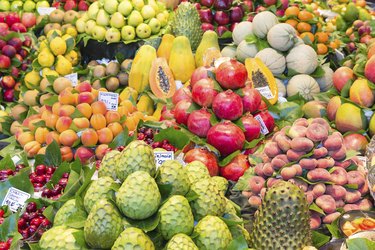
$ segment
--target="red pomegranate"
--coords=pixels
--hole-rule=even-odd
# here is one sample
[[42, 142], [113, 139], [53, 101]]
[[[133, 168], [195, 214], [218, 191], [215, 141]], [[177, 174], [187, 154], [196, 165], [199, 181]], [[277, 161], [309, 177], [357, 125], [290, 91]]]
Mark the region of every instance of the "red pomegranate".
[[257, 89], [250, 87], [252, 86], [246, 85], [242, 90], [242, 91], [244, 95], [242, 98], [244, 112], [247, 112], [254, 113], [259, 110], [260, 104], [261, 106], [262, 97], [260, 93]]
[[205, 109], [199, 109], [201, 110], [196, 110], [191, 113], [188, 118], [187, 125], [189, 131], [199, 136], [200, 137], [206, 137], [208, 131], [211, 126], [210, 121], [211, 113], [210, 113]]
[[190, 85], [192, 89], [196, 83], [200, 80], [209, 78], [208, 75], [208, 71], [214, 71], [214, 69], [213, 67], [209, 67], [201, 66], [194, 70], [193, 74], [192, 75], [190, 81]]
[[274, 130], [275, 124], [274, 118], [271, 115], [267, 110], [263, 111], [262, 111], [255, 115], [254, 114], [254, 118], [258, 120], [260, 123], [262, 128], [262, 121], [266, 127], [268, 131], [268, 133], [270, 133]]
[[250, 164], [246, 155], [240, 154], [238, 155], [232, 159], [232, 161], [225, 166], [220, 168], [220, 175], [227, 179], [227, 180], [238, 181], [238, 180], [250, 166]]
[[199, 161], [203, 163], [207, 168], [211, 176], [217, 176], [219, 173], [219, 168], [218, 164], [217, 159], [214, 153], [211, 152], [206, 149], [200, 148], [196, 148], [187, 152], [184, 157], [184, 162], [189, 163], [193, 161]]
[[187, 87], [183, 87], [179, 89], [175, 92], [175, 93], [172, 98], [172, 102], [175, 106], [179, 101], [184, 100], [191, 101], [192, 99], [192, 95], [190, 89]]
[[241, 63], [234, 59], [231, 59], [231, 60], [221, 63], [217, 69], [216, 70], [216, 79], [221, 86], [226, 89], [233, 89], [233, 90], [245, 87], [245, 84], [248, 77], [248, 74], [245, 66]]
[[174, 116], [178, 124], [183, 124], [187, 125], [187, 121], [189, 116], [188, 110], [191, 104], [191, 102], [186, 100], [180, 100], [182, 101], [178, 102], [174, 109]]
[[261, 126], [258, 120], [257, 120], [250, 114], [245, 114], [241, 119], [245, 132], [244, 132], [246, 140], [250, 142], [251, 141], [259, 137], [260, 136]]
[[213, 80], [209, 78], [205, 79], [202, 79], [197, 82], [194, 86], [192, 90], [192, 98], [194, 102], [203, 107], [211, 107], [212, 103], [214, 99], [217, 95], [218, 93], [219, 92], [215, 90]]
[[243, 104], [240, 96], [235, 93], [231, 90], [227, 90], [224, 92], [222, 92], [217, 95], [214, 99], [212, 104], [212, 108], [215, 115], [221, 119], [230, 120], [235, 120], [241, 117], [243, 113]]

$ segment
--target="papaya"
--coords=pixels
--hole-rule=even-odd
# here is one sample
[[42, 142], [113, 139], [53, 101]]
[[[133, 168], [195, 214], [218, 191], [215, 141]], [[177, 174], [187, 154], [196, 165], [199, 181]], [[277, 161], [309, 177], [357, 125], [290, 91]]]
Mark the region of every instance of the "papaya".
[[169, 98], [173, 96], [176, 90], [176, 86], [171, 69], [169, 67], [166, 59], [162, 57], [160, 58], [156, 58], [152, 63], [152, 65], [149, 76], [149, 81], [151, 89], [151, 90], [156, 97], [164, 99]]
[[137, 104], [137, 110], [148, 115], [152, 115], [154, 112], [154, 103], [152, 99], [146, 94], [145, 94], [141, 96]]
[[142, 45], [139, 50], [135, 56], [134, 60], [133, 60], [129, 75], [129, 86], [135, 89], [139, 93], [143, 92], [149, 85], [149, 74], [152, 64], [153, 60], [157, 57], [155, 48], [149, 45]]
[[174, 39], [170, 55], [169, 62], [169, 66], [174, 76], [174, 79], [180, 81], [184, 83], [190, 79], [195, 69], [195, 61], [191, 46], [188, 38], [184, 36], [179, 36]]
[[164, 36], [163, 34], [162, 40], [159, 47], [157, 51], [157, 56], [160, 57], [164, 57], [168, 62], [169, 60], [170, 54], [173, 42], [175, 38], [173, 35], [169, 34], [165, 34]]
[[138, 98], [138, 92], [134, 89], [130, 87], [126, 87], [120, 94], [119, 96], [120, 100], [120, 101], [129, 100], [131, 97], [135, 102]]
[[164, 104], [160, 103], [158, 103], [156, 108], [152, 116], [154, 117], [156, 121], [159, 121], [161, 117], [161, 114], [163, 110]]
[[248, 77], [251, 83], [254, 88], [261, 88], [266, 87], [268, 86], [270, 91], [272, 95], [272, 97], [265, 96], [271, 104], [275, 104], [277, 102], [278, 98], [278, 90], [276, 81], [272, 73], [268, 68], [261, 60], [260, 58], [247, 58], [245, 61], [245, 66], [247, 70], [248, 74]]
[[[196, 51], [195, 55], [195, 59], [196, 67], [198, 67], [205, 66], [203, 61], [205, 60], [207, 64], [212, 63], [212, 58], [211, 60], [206, 57], [212, 57], [213, 52], [214, 52], [218, 51], [220, 56], [220, 49], [218, 41], [218, 37], [216, 32], [211, 30], [209, 30], [204, 33], [201, 41]], [[217, 59], [215, 55], [213, 59]], [[205, 65], [207, 66], [211, 66], [212, 65]]]

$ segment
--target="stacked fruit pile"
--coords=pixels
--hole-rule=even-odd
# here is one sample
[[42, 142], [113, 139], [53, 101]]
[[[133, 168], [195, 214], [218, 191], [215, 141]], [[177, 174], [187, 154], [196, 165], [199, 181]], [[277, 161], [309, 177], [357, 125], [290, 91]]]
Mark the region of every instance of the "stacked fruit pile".
[[54, 0], [52, 4], [53, 7], [60, 8], [64, 9], [65, 11], [74, 10], [83, 11], [87, 11], [89, 7], [90, 4], [88, 3], [91, 1], [79, 0]]
[[48, 15], [49, 16], [45, 15], [39, 16], [38, 19], [40, 22], [44, 22], [43, 32], [45, 36], [46, 35], [52, 30], [56, 30], [60, 31], [64, 34], [68, 34], [75, 38], [76, 38], [77, 34], [77, 31], [74, 22], [81, 16], [80, 13], [74, 10], [69, 10], [65, 12], [63, 10], [57, 9], [53, 11]]
[[14, 12], [8, 13], [0, 12], [0, 36], [6, 36], [13, 32], [26, 33], [28, 28], [32, 28], [36, 23], [36, 15], [33, 13], [23, 13], [20, 17], [20, 15]]
[[15, 11], [19, 11], [32, 12], [36, 11], [38, 8], [45, 7], [50, 7], [49, 1], [45, 0], [28, 0], [24, 1], [18, 0], [1, 0], [0, 9], [1, 12]]

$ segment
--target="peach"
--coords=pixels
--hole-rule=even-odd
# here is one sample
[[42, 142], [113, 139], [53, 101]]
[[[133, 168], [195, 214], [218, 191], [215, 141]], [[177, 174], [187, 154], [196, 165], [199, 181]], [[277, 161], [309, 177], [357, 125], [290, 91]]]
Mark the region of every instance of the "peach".
[[313, 150], [313, 154], [312, 157], [316, 159], [319, 159], [324, 157], [327, 156], [328, 152], [328, 150], [324, 147], [319, 147], [321, 148], [317, 148]]
[[317, 168], [324, 168], [324, 169], [332, 167], [335, 165], [335, 161], [330, 157], [326, 157], [328, 158], [321, 158], [317, 160]]
[[23, 148], [27, 155], [27, 157], [32, 158], [36, 156], [38, 152], [41, 148], [41, 144], [36, 141], [31, 141], [27, 143], [26, 143]]
[[319, 142], [324, 140], [327, 139], [328, 135], [328, 130], [322, 125], [317, 123], [313, 123], [309, 125], [306, 132], [306, 137], [313, 141], [314, 142]]
[[99, 138], [99, 142], [102, 144], [107, 144], [111, 143], [113, 139], [113, 135], [111, 130], [110, 129], [105, 127], [106, 128], [103, 128], [97, 131], [98, 136]]
[[306, 152], [298, 152], [292, 149], [289, 149], [286, 154], [288, 159], [290, 162], [299, 160], [301, 156], [302, 157], [305, 153]]
[[252, 207], [258, 208], [261, 204], [261, 198], [259, 197], [260, 196], [255, 195], [251, 196], [248, 200], [249, 205]]
[[345, 159], [346, 155], [346, 149], [344, 145], [342, 145], [342, 147], [338, 150], [333, 151], [329, 151], [328, 154], [330, 156], [336, 161], [340, 161]]
[[354, 210], [359, 210], [359, 206], [356, 204], [346, 204], [343, 208], [345, 212], [351, 211]]
[[271, 164], [272, 163], [265, 163], [263, 166], [263, 171], [264, 175], [268, 176], [272, 176], [274, 173], [274, 169]]
[[300, 164], [293, 164], [291, 167], [295, 168], [296, 172], [296, 176], [301, 176], [303, 172], [303, 170]]
[[333, 73], [333, 74], [332, 78], [334, 87], [340, 92], [349, 81], [355, 79], [355, 76], [353, 71], [351, 68], [344, 66], [339, 68]]
[[29, 127], [31, 121], [35, 120], [36, 119], [40, 119], [41, 115], [32, 115], [27, 118], [23, 120], [22, 125], [22, 126], [27, 127]]
[[332, 196], [336, 201], [340, 200], [344, 198], [346, 194], [346, 190], [343, 186], [337, 185], [328, 185], [327, 188], [326, 192], [327, 194]]
[[46, 147], [47, 149], [46, 145], [45, 147], [41, 147], [39, 151], [38, 150], [37, 155], [45, 155], [46, 151]]
[[314, 196], [312, 192], [313, 191], [307, 191], [306, 193], [305, 191], [305, 196], [308, 204], [312, 204], [314, 200]]
[[72, 105], [62, 105], [59, 110], [58, 115], [58, 116], [62, 117], [63, 116], [71, 116], [74, 112], [76, 108]]
[[56, 115], [59, 115], [59, 111], [61, 106], [62, 106], [62, 104], [58, 102], [57, 102], [53, 104], [52, 107], [52, 113]]
[[356, 132], [360, 130], [366, 130], [368, 125], [367, 120], [362, 110], [358, 107], [353, 104], [349, 103], [343, 103], [338, 109], [336, 115], [335, 121], [336, 125], [336, 129], [342, 133], [349, 132], [349, 131]]
[[86, 103], [90, 104], [94, 102], [95, 100], [95, 99], [94, 95], [90, 92], [83, 92], [78, 94], [78, 100], [77, 98], [78, 103]]
[[107, 123], [108, 124], [114, 122], [119, 122], [121, 118], [120, 114], [116, 111], [108, 111], [105, 115], [105, 116]]
[[365, 75], [365, 76], [369, 81], [374, 82], [375, 82], [375, 76], [374, 72], [375, 70], [375, 57], [373, 56], [368, 60], [367, 60], [364, 71]]
[[363, 154], [365, 153], [366, 147], [368, 143], [368, 141], [366, 137], [361, 134], [355, 133], [351, 134], [349, 134], [345, 136], [344, 137], [344, 144], [347, 150], [351, 150], [358, 151]]
[[334, 167], [330, 170], [331, 172], [331, 179], [330, 181], [337, 185], [341, 185], [342, 186], [348, 183], [348, 178], [346, 170], [340, 167]]
[[313, 211], [312, 213], [311, 211], [310, 224], [310, 229], [314, 230], [319, 228], [321, 224], [321, 220], [320, 215], [319, 213]]
[[92, 103], [91, 106], [93, 114], [100, 114], [105, 115], [107, 111], [107, 109], [105, 103], [100, 101], [96, 101]]
[[350, 203], [354, 203], [360, 200], [361, 198], [361, 193], [357, 190], [348, 189], [346, 190], [345, 199], [344, 197], [345, 202]]
[[315, 200], [318, 197], [323, 196], [321, 195], [325, 194], [326, 190], [326, 185], [323, 183], [319, 183], [317, 184], [312, 187], [312, 191], [314, 195]]
[[370, 107], [374, 104], [375, 98], [373, 90], [368, 86], [367, 79], [357, 79], [352, 85], [350, 88], [349, 95], [350, 100], [359, 105], [366, 107]]
[[28, 143], [34, 141], [34, 136], [31, 132], [27, 131], [26, 132], [22, 132], [17, 138], [18, 143], [23, 147]]
[[340, 200], [336, 200], [336, 207], [339, 208], [343, 208], [345, 206], [345, 202], [341, 199]]
[[78, 129], [76, 130], [81, 130], [87, 128], [91, 127], [90, 126], [90, 122], [86, 117], [83, 117], [79, 118], [74, 118], [73, 121], [74, 126]]
[[287, 133], [289, 137], [293, 139], [296, 138], [301, 137], [305, 137], [307, 129], [305, 126], [297, 125], [293, 125], [289, 130]]
[[369, 199], [365, 198], [366, 199], [363, 199], [357, 202], [356, 205], [358, 205], [359, 209], [363, 211], [369, 211], [373, 208], [373, 204], [372, 203]]
[[310, 139], [302, 137], [299, 137], [292, 139], [291, 144], [291, 148], [296, 151], [299, 152], [308, 152], [312, 150], [314, 146], [314, 144]]
[[75, 131], [69, 129], [62, 132], [59, 137], [60, 142], [62, 145], [72, 147], [76, 142], [79, 138]]
[[283, 167], [286, 163], [285, 161], [277, 157], [273, 158], [271, 161], [271, 165], [273, 169], [279, 169]]
[[107, 128], [108, 127], [112, 132], [114, 138], [115, 137], [123, 131], [123, 128], [119, 122], [115, 122], [108, 124]]
[[74, 157], [74, 159], [78, 159], [84, 164], [88, 163], [90, 161], [95, 159], [95, 154], [93, 150], [89, 148], [83, 147], [79, 147], [76, 151]]
[[249, 198], [254, 194], [252, 192], [248, 191], [242, 191], [242, 195], [247, 198]]
[[50, 131], [46, 136], [46, 144], [48, 145], [54, 141], [56, 141], [57, 144], [60, 145], [59, 135], [60, 134], [55, 131]]
[[75, 98], [72, 92], [71, 93], [71, 89], [67, 88], [68, 89], [65, 89], [61, 92], [60, 93], [58, 97], [58, 101], [63, 105], [74, 105], [75, 103]]
[[41, 122], [44, 123], [44, 121], [42, 119], [38, 118], [31, 120], [30, 121], [28, 125], [28, 127], [31, 132], [35, 132], [36, 128], [40, 126], [41, 125], [37, 125], [41, 123]]
[[291, 179], [289, 179], [288, 182], [292, 183], [299, 187], [303, 192], [307, 192], [308, 188], [308, 184], [302, 180], [295, 178]]
[[310, 124], [314, 124], [316, 123], [321, 125], [325, 127], [325, 129], [329, 132], [331, 129], [330, 125], [326, 119], [322, 118], [315, 118], [313, 119], [309, 119]]
[[253, 176], [249, 178], [248, 182], [251, 193], [252, 191], [255, 194], [259, 194], [259, 193], [261, 190], [265, 185], [265, 179], [259, 176]]
[[287, 152], [290, 148], [291, 139], [285, 135], [281, 134], [275, 137], [275, 142], [276, 142], [278, 147], [284, 152]]
[[106, 144], [101, 144], [97, 146], [95, 150], [95, 154], [96, 158], [100, 160], [104, 157], [107, 152], [106, 150], [108, 149], [108, 145]]
[[81, 139], [82, 145], [88, 147], [92, 147], [96, 145], [98, 141], [99, 138], [97, 133], [94, 129], [90, 128], [83, 130], [81, 134]]
[[333, 96], [329, 101], [327, 107], [327, 116], [330, 121], [334, 121], [336, 116], [336, 113], [339, 107], [341, 106], [342, 102], [340, 96]]
[[368, 183], [366, 180], [365, 182], [362, 186], [358, 188], [358, 191], [363, 195], [365, 195], [369, 193], [369, 188]]
[[308, 127], [309, 124], [306, 118], [298, 118], [297, 120], [293, 122], [293, 126], [296, 125], [301, 126]]
[[269, 188], [276, 184], [277, 183], [283, 180], [279, 179], [273, 178], [272, 177], [268, 179], [266, 183], [266, 186]]
[[15, 134], [20, 133], [24, 130], [22, 130], [22, 125], [17, 121], [13, 121], [15, 122], [12, 122], [10, 129], [10, 131], [12, 135], [17, 135]]
[[283, 180], [288, 180], [295, 177], [297, 173], [296, 169], [294, 167], [290, 166], [291, 167], [286, 167], [282, 168], [280, 174]]
[[76, 89], [79, 93], [86, 92], [91, 92], [92, 88], [90, 83], [88, 81], [84, 81], [82, 82], [81, 82], [78, 84], [77, 85], [75, 88], [75, 91]]
[[341, 213], [339, 212], [334, 212], [332, 213], [331, 213], [323, 217], [323, 223], [327, 224], [331, 224], [333, 222], [339, 217], [340, 217]]
[[67, 146], [64, 146], [60, 148], [61, 156], [62, 156], [62, 160], [65, 161], [69, 162], [73, 160], [73, 153], [72, 148]]
[[91, 115], [90, 122], [91, 126], [96, 130], [99, 130], [106, 127], [106, 120], [104, 115], [99, 113], [98, 113]]
[[259, 163], [255, 165], [254, 169], [254, 173], [259, 176], [264, 177], [265, 177], [264, 173], [263, 172], [263, 165], [265, 164], [261, 163]]
[[11, 114], [10, 114], [15, 120], [20, 121], [22, 120], [22, 117], [24, 117], [24, 113], [25, 115], [28, 110], [27, 107], [21, 104], [19, 104], [15, 105], [15, 106], [11, 108]]
[[343, 142], [343, 140], [338, 136], [334, 135], [330, 135], [323, 143], [324, 147], [329, 151], [333, 151], [340, 150], [342, 146]]
[[87, 103], [81, 103], [76, 106], [77, 110], [85, 117], [88, 119], [90, 118], [92, 114], [92, 110], [91, 106]]
[[307, 178], [308, 180], [313, 182], [322, 181], [330, 181], [331, 179], [331, 175], [326, 169], [320, 168], [315, 168], [317, 169], [310, 170], [307, 174]]
[[327, 107], [327, 103], [321, 101], [317, 101], [313, 100], [308, 102], [302, 106], [302, 111], [304, 112], [304, 116], [308, 118], [314, 118], [321, 117], [325, 115], [327, 111], [326, 109]]
[[358, 187], [358, 188], [363, 186], [366, 181], [366, 180], [363, 174], [359, 171], [355, 170], [356, 171], [351, 171], [347, 173], [348, 183], [349, 184], [357, 185]]
[[329, 195], [323, 195], [319, 197], [315, 200], [315, 202], [324, 212], [329, 214], [335, 212], [336, 210], [336, 203], [333, 197]]
[[61, 133], [66, 130], [69, 129], [72, 123], [72, 119], [70, 117], [66, 116], [61, 116], [63, 117], [59, 117], [56, 123], [56, 130], [60, 133]]
[[44, 144], [46, 141], [46, 137], [49, 132], [47, 128], [43, 127], [38, 127], [35, 131], [35, 140], [41, 144]]
[[264, 148], [264, 152], [268, 157], [272, 158], [282, 153], [276, 142], [270, 142], [266, 143], [266, 144]]
[[311, 170], [316, 168], [318, 164], [318, 161], [317, 160], [312, 158], [313, 159], [306, 158], [305, 159], [301, 159], [299, 163], [302, 169]]

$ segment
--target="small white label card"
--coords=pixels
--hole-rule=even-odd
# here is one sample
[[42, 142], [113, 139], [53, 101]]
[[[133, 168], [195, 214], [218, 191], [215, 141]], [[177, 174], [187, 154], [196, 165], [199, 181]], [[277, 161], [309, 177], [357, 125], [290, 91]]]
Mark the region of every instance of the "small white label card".
[[257, 115], [253, 117], [258, 121], [259, 121], [259, 122], [261, 126], [261, 133], [265, 135], [269, 133], [269, 131], [264, 122], [261, 116], [260, 115]]
[[269, 87], [267, 86], [265, 87], [260, 87], [256, 88], [260, 93], [263, 96], [268, 99], [272, 99], [274, 96], [271, 91]]
[[74, 87], [77, 86], [78, 82], [78, 75], [77, 73], [74, 73], [66, 75], [63, 77], [71, 81], [72, 82], [72, 86]]
[[174, 160], [174, 152], [172, 151], [154, 151], [154, 155], [156, 166], [157, 168], [161, 166], [166, 160]]
[[367, 170], [367, 157], [363, 156], [357, 156], [357, 158], [362, 166], [366, 168]]
[[99, 93], [98, 100], [103, 102], [106, 104], [107, 110], [116, 111], [118, 110], [118, 101], [119, 95], [118, 93], [110, 92], [102, 92], [100, 91]]
[[41, 15], [49, 15], [55, 10], [57, 9], [54, 7], [39, 7], [37, 10], [40, 16]]
[[20, 190], [13, 187], [11, 187], [8, 191], [2, 203], [2, 206], [7, 205], [11, 211], [16, 212], [20, 209], [22, 209], [25, 205], [26, 200], [28, 200], [31, 196], [30, 194]]

